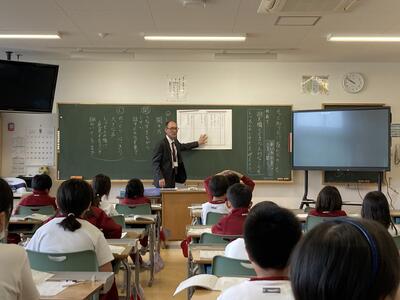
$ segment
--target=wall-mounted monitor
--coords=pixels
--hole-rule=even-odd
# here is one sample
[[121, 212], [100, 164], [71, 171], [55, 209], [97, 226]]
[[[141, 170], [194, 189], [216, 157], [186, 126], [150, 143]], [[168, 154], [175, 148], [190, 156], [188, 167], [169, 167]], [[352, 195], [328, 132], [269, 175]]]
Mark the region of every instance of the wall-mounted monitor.
[[391, 112], [389, 107], [380, 108], [342, 109], [298, 111], [293, 111], [292, 154], [293, 170], [327, 170], [350, 171], [385, 171], [390, 170], [390, 147], [391, 143], [390, 134]]
[[54, 65], [13, 61], [0, 60], [0, 110], [9, 111], [52, 112], [52, 110], [57, 79], [59, 65]]

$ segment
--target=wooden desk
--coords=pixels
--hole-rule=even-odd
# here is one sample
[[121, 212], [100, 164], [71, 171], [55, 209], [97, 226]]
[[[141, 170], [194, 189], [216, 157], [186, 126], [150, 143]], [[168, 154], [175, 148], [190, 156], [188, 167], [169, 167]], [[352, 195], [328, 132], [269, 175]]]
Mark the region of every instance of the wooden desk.
[[186, 228], [186, 237], [199, 238], [200, 238], [201, 234], [207, 232], [207, 233], [211, 233], [211, 231], [212, 225], [187, 225]]
[[219, 291], [214, 291], [205, 289], [197, 288], [196, 287], [194, 294], [193, 294], [191, 299], [194, 300], [213, 300], [218, 298], [218, 296], [222, 293]]
[[130, 239], [139, 239], [143, 238], [146, 234], [146, 229], [144, 228], [123, 228], [122, 231], [123, 233], [126, 232], [126, 234], [125, 238]]
[[[219, 255], [224, 255], [224, 251], [226, 246], [225, 244], [190, 244], [189, 247], [190, 254], [192, 262], [192, 263], [197, 264], [212, 264], [213, 258], [214, 256]], [[212, 253], [212, 256], [208, 257], [201, 257], [200, 253], [204, 251]]]
[[30, 219], [22, 220], [23, 216], [17, 215], [12, 215], [10, 219], [8, 228], [8, 232], [11, 233], [33, 235], [33, 234], [43, 223], [43, 221], [35, 219]]
[[185, 226], [191, 224], [191, 217], [189, 213], [188, 208], [192, 203], [202, 203], [207, 202], [207, 195], [204, 189], [198, 189], [194, 190], [190, 189], [178, 189], [171, 191], [165, 191], [161, 190], [162, 212], [162, 225], [163, 229], [168, 229], [170, 232], [169, 240], [183, 240], [185, 237]]

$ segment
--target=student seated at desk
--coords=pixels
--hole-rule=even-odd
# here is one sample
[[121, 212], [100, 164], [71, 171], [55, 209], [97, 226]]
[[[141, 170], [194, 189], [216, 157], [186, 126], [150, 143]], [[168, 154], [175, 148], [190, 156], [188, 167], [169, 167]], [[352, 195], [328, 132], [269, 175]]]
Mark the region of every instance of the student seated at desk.
[[373, 191], [366, 194], [363, 200], [362, 206], [361, 213], [362, 218], [376, 221], [384, 226], [394, 236], [398, 234], [397, 229], [393, 223], [390, 215], [390, 211], [388, 202], [386, 196], [382, 192], [378, 191]]
[[[236, 171], [230, 170], [224, 170], [214, 175], [221, 175], [226, 177], [228, 181], [228, 186], [230, 186], [236, 183], [240, 183], [242, 180], [242, 183], [248, 186], [253, 192], [255, 185], [254, 181], [250, 178]], [[212, 177], [211, 175], [204, 180], [204, 187], [208, 196], [208, 198], [210, 201], [213, 197], [211, 192], [209, 188], [209, 182], [211, 181]]]
[[35, 175], [32, 180], [33, 194], [27, 196], [22, 199], [19, 203], [15, 210], [15, 214], [18, 214], [19, 207], [20, 205], [25, 206], [53, 206], [56, 211], [57, 207], [55, 201], [55, 197], [49, 196], [49, 192], [52, 186], [52, 181], [51, 177], [46, 174], [42, 174], [40, 175]]
[[[34, 300], [39, 299], [39, 294], [33, 281], [28, 258], [25, 249], [19, 246], [12, 244], [6, 244], [0, 243], [0, 264], [1, 268], [0, 277], [0, 299], [5, 300], [12, 300], [16, 299], [25, 300]], [[7, 230], [8, 223], [13, 207], [13, 194], [7, 182], [0, 178], [0, 241], [5, 239]]]
[[212, 199], [207, 202], [202, 204], [202, 224], [205, 225], [206, 223], [206, 219], [208, 212], [213, 212], [222, 214], [226, 214], [230, 211], [226, 205], [226, 193], [229, 186], [228, 179], [223, 175], [216, 175], [211, 178], [208, 184], [208, 191], [212, 194]]
[[392, 237], [379, 223], [370, 220], [344, 218], [322, 223], [310, 230], [302, 239], [294, 251], [291, 259], [290, 276], [294, 296], [296, 300], [318, 300], [323, 299], [327, 300], [350, 299], [386, 300], [399, 299], [396, 295], [400, 281], [400, 262], [399, 253]]
[[297, 219], [293, 213], [286, 209], [280, 207], [273, 202], [265, 201], [257, 204], [252, 208], [245, 222], [244, 229], [244, 237], [245, 245], [250, 261], [258, 276], [228, 289], [217, 300], [239, 299], [242, 300], [270, 299], [277, 300], [286, 300], [293, 299], [293, 296], [288, 275], [288, 268], [290, 255], [301, 237], [301, 227]]
[[92, 178], [92, 183], [91, 183], [94, 194], [94, 200], [92, 205], [100, 208], [109, 216], [113, 216], [120, 214], [116, 211], [113, 203], [110, 203], [108, 199], [111, 188], [111, 178], [103, 174], [99, 174]]
[[327, 217], [338, 217], [347, 215], [345, 211], [341, 210], [342, 206], [342, 199], [340, 194], [337, 188], [333, 186], [325, 186], [319, 193], [317, 197], [316, 205], [315, 209], [312, 209], [308, 214], [312, 216]]
[[125, 198], [121, 200], [120, 199], [120, 204], [127, 205], [152, 204], [151, 203], [150, 199], [144, 196], [144, 188], [143, 184], [140, 179], [134, 178], [130, 180], [129, 181], [125, 190]]
[[243, 225], [252, 203], [251, 201], [252, 197], [252, 193], [251, 189], [247, 186], [240, 183], [236, 183], [228, 188], [227, 193], [227, 200], [226, 204], [230, 211], [228, 215], [220, 219], [218, 223], [212, 226], [211, 230], [213, 234], [230, 235], [243, 235]]
[[[99, 271], [108, 272], [112, 272], [111, 262], [114, 258], [102, 232], [83, 218], [84, 214], [90, 207], [93, 196], [93, 192], [89, 184], [85, 181], [77, 179], [70, 179], [62, 183], [57, 192], [57, 204], [61, 215], [57, 216], [40, 227], [35, 233], [25, 248], [34, 251], [52, 253], [64, 253], [91, 250], [95, 251], [99, 267]], [[118, 299], [117, 291], [114, 283], [113, 287], [106, 295], [107, 299]]]

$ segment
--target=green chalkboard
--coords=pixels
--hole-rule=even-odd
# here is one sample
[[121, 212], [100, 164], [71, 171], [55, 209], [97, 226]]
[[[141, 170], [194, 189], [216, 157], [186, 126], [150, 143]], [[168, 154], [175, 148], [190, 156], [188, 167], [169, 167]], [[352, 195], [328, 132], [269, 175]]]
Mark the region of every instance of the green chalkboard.
[[178, 105], [96, 105], [74, 104], [58, 104], [59, 118], [58, 157], [58, 179], [67, 179], [73, 176], [82, 176], [89, 179], [98, 173], [108, 174], [112, 179], [127, 179], [135, 177], [143, 179], [152, 179], [152, 173], [151, 162], [154, 145], [165, 136], [164, 127], [166, 120], [176, 120], [176, 111], [186, 109], [232, 109], [232, 149], [226, 150], [195, 150], [182, 152], [188, 179], [202, 179], [223, 169], [233, 169], [248, 175], [256, 180], [276, 180], [291, 181], [291, 156], [289, 152], [289, 135], [291, 131], [291, 106], [207, 106], [192, 105], [188, 106]]

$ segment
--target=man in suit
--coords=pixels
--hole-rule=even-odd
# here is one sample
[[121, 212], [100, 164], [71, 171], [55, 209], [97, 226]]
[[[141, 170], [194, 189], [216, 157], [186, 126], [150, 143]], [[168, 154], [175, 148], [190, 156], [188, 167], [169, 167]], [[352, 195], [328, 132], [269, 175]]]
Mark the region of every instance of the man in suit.
[[164, 139], [159, 142], [155, 147], [152, 162], [154, 181], [154, 185], [157, 187], [162, 187], [171, 188], [175, 187], [175, 182], [182, 183], [186, 182], [186, 173], [183, 162], [181, 152], [182, 151], [190, 150], [199, 146], [207, 142], [207, 136], [204, 134], [199, 137], [199, 140], [194, 142], [181, 144], [177, 139], [178, 128], [175, 121], [167, 121], [166, 124], [165, 131], [166, 135]]

